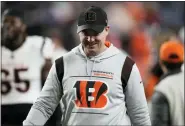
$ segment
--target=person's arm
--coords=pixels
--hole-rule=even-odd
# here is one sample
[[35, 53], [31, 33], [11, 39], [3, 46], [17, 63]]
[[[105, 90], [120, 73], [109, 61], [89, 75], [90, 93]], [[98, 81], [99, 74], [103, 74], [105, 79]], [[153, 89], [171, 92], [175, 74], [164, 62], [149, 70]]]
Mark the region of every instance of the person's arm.
[[148, 107], [147, 104], [146, 98], [145, 96], [143, 83], [138, 69], [136, 65], [137, 64], [134, 64], [131, 70], [130, 77], [128, 78], [128, 82], [125, 88], [125, 93], [127, 112], [131, 120], [131, 122], [133, 125], [134, 126], [151, 126], [151, 124]]
[[[23, 123], [24, 126], [33, 125], [44, 125], [49, 118], [53, 113], [58, 105], [63, 93], [62, 87], [58, 78], [56, 67], [56, 63], [55, 62], [52, 66], [52, 67], [47, 78], [43, 88], [39, 96], [36, 101], [33, 105], [26, 119]], [[60, 81], [62, 78], [61, 76]]]
[[53, 48], [52, 40], [50, 38], [43, 36], [45, 37], [41, 37], [43, 38], [42, 46], [41, 44], [40, 51], [41, 57], [43, 58], [44, 62], [44, 63], [41, 69], [41, 84], [43, 85], [41, 85], [43, 88], [46, 79], [50, 70], [51, 67], [53, 63], [52, 56], [52, 52], [54, 51]]
[[[57, 59], [52, 58], [55, 57], [53, 54], [54, 49], [52, 39], [51, 39], [47, 37], [43, 37], [43, 41], [41, 49], [41, 54], [44, 59], [44, 62], [45, 60], [43, 67], [42, 65], [41, 74], [41, 83], [43, 88], [45, 81], [47, 77], [51, 67], [53, 63]], [[54, 125], [55, 126], [59, 126], [61, 122], [62, 113], [61, 108], [61, 104], [58, 104], [58, 105], [55, 110], [52, 116], [50, 116], [50, 117], [47, 121], [44, 126], [50, 126]]]
[[45, 60], [44, 64], [41, 69], [41, 81], [42, 87], [43, 87], [46, 80], [49, 72], [51, 68], [52, 64], [52, 63], [51, 59], [43, 59]]
[[170, 123], [170, 114], [168, 101], [165, 96], [161, 93], [156, 91], [152, 97], [152, 109], [151, 116], [152, 126], [168, 126], [172, 125]]
[[[54, 125], [55, 126], [59, 126], [61, 122], [62, 113], [61, 109], [61, 105], [59, 104], [56, 108], [52, 116], [50, 116], [50, 117], [47, 121], [44, 126], [50, 126]], [[42, 68], [41, 71], [41, 84], [42, 84], [41, 86], [43, 87], [46, 80], [49, 72], [51, 68], [52, 64], [52, 63], [51, 59], [45, 59], [45, 63]]]

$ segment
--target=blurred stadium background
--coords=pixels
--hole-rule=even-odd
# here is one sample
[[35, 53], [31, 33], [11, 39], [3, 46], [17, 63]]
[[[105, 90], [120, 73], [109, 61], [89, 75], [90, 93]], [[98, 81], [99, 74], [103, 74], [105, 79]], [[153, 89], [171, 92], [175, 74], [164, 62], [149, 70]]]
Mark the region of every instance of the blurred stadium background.
[[5, 2], [1, 2], [1, 13], [8, 8], [13, 8], [21, 11], [25, 18], [26, 23], [28, 26], [28, 35], [46, 35], [48, 36], [55, 32], [60, 34], [59, 35], [63, 41], [64, 45], [67, 50], [71, 49], [79, 43], [78, 39], [76, 35], [76, 21], [81, 11], [89, 6], [93, 5], [102, 7], [108, 12], [109, 18], [109, 22], [111, 29], [112, 36], [117, 36], [116, 38], [119, 42], [112, 41], [115, 45], [119, 47], [122, 41], [124, 35], [129, 34], [129, 31], [134, 30], [139, 27], [143, 29], [149, 36], [151, 40], [146, 42], [150, 43], [154, 40], [154, 36], [160, 32], [172, 32], [177, 35], [179, 31], [183, 26], [184, 18], [185, 15], [184, 10], [184, 2], [133, 2], [98, 2], [94, 1], [88, 2], [38, 2], [34, 1], [24, 2], [7, 2], [3, 1]]
[[98, 6], [104, 8], [108, 15], [109, 23], [111, 29], [110, 34], [108, 38], [115, 46], [128, 53], [136, 62], [140, 70], [144, 83], [145, 84], [147, 83], [147, 79], [151, 72], [154, 66], [158, 61], [158, 52], [160, 44], [165, 41], [169, 39], [177, 39], [184, 43], [184, 23], [185, 17], [184, 2], [174, 2], [170, 1], [162, 2], [101, 2], [94, 1], [88, 2], [38, 2], [34, 1], [24, 2], [7, 2], [3, 1], [5, 2], [1, 2], [1, 14], [5, 9], [12, 8], [22, 11], [22, 14], [28, 27], [28, 35], [38, 35], [51, 37], [53, 41], [59, 40], [66, 50], [70, 51], [74, 47], [80, 43], [78, 36], [76, 32], [77, 19], [80, 13], [86, 8], [93, 5]]
[[121, 49], [125, 50], [129, 55], [133, 57], [138, 65], [143, 78], [144, 79], [147, 73], [150, 69], [157, 61], [158, 57], [157, 56], [158, 50], [160, 43], [164, 41], [169, 38], [175, 38], [184, 41], [184, 21], [185, 17], [184, 2], [139, 2], [98, 2], [94, 1], [88, 2], [38, 2], [34, 1], [24, 2], [7, 2], [3, 1], [1, 4], [1, 13], [8, 8], [12, 8], [17, 10], [21, 10], [28, 28], [27, 27], [28, 35], [35, 35], [48, 36], [56, 39], [60, 41], [66, 50], [70, 50], [74, 47], [80, 43], [78, 36], [76, 33], [77, 18], [82, 10], [92, 5], [101, 7], [105, 9], [108, 15], [109, 23], [111, 30], [110, 34], [108, 38], [114, 45]]
[[80, 43], [78, 36], [78, 34], [76, 34], [77, 22], [76, 22], [79, 15], [84, 9], [92, 5], [97, 6], [104, 8], [108, 15], [109, 23], [111, 29], [110, 34], [108, 38], [115, 46], [127, 52], [136, 62], [140, 70], [144, 83], [152, 68], [158, 60], [158, 50], [161, 43], [169, 39], [178, 39], [184, 43], [184, 23], [185, 17], [184, 2], [174, 2], [170, 1], [160, 2], [113, 2], [110, 1], [106, 2], [98, 2], [94, 1], [84, 2], [42, 2], [31, 1], [27, 2], [7, 2], [3, 1], [1, 4], [1, 15], [5, 9], [12, 8], [17, 10], [21, 10], [24, 17], [25, 22], [27, 25], [27, 29], [28, 35], [38, 35], [51, 37], [53, 41], [59, 40], [64, 48], [69, 51], [74, 47]]

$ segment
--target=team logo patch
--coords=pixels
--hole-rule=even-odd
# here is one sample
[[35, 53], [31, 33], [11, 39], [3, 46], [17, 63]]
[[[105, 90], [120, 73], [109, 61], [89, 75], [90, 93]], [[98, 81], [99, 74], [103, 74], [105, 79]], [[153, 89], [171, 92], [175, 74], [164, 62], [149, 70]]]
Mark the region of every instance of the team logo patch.
[[75, 101], [76, 106], [82, 108], [102, 108], [106, 106], [108, 100], [106, 94], [108, 90], [108, 86], [103, 82], [99, 81], [77, 81], [74, 86], [75, 89], [76, 87], [76, 95], [77, 99]]
[[88, 22], [92, 22], [96, 21], [96, 13], [92, 11], [88, 11], [90, 12], [85, 13], [85, 21]]
[[113, 79], [114, 73], [110, 72], [101, 71], [93, 70], [92, 72], [94, 76], [105, 77], [106, 78]]

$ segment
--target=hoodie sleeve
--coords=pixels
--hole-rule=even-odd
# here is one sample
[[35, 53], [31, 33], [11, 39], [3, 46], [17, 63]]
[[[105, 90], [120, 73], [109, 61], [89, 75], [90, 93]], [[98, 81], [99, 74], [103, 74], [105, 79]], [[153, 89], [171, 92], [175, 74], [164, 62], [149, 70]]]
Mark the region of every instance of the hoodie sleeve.
[[60, 82], [57, 75], [56, 68], [56, 63], [54, 63], [49, 73], [43, 88], [39, 96], [29, 112], [27, 117], [25, 121], [24, 119], [23, 125], [25, 126], [32, 125], [44, 125], [51, 115], [52, 115], [56, 108], [59, 103], [60, 100], [62, 96], [62, 88], [60, 84]]
[[151, 125], [151, 121], [150, 120], [148, 108], [146, 98], [145, 96], [143, 83], [138, 69], [136, 65], [137, 64], [134, 64], [131, 71], [126, 88], [125, 89], [126, 105], [128, 114], [130, 117], [131, 121], [134, 126], [149, 126]]

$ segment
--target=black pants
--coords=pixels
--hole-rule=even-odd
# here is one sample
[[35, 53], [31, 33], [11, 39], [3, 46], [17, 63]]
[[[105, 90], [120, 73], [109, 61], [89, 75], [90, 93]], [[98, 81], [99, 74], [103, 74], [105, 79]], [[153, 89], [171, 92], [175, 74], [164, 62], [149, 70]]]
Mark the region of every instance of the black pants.
[[[4, 126], [22, 126], [22, 122], [26, 119], [27, 116], [29, 111], [30, 111], [32, 104], [15, 104], [13, 105], [1, 105], [1, 125]], [[58, 106], [55, 111], [54, 113], [46, 123], [45, 126], [58, 126], [60, 125], [61, 115], [62, 115], [60, 106]]]
[[15, 104], [13, 105], [1, 105], [1, 120], [2, 126], [21, 126], [23, 121], [24, 120], [25, 120], [30, 109], [32, 105], [33, 104]]

